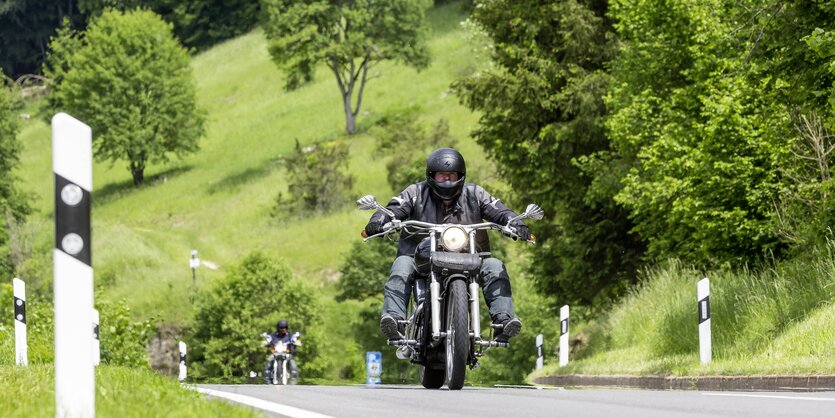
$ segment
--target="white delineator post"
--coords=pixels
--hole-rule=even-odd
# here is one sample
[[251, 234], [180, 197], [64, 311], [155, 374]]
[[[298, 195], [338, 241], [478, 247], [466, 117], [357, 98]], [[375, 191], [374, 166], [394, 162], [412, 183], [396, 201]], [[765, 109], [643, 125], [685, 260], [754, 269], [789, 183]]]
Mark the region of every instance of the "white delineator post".
[[95, 390], [91, 330], [93, 319], [93, 271], [91, 261], [91, 242], [90, 221], [92, 178], [92, 135], [90, 127], [64, 113], [58, 113], [52, 119], [53, 166], [55, 186], [54, 307], [55, 311], [55, 389], [57, 417], [93, 417], [95, 413]]
[[194, 301], [194, 295], [196, 291], [196, 270], [200, 264], [200, 260], [197, 256], [198, 252], [196, 249], [191, 249], [191, 257], [189, 263], [190, 267], [192, 270], [192, 274], [193, 282], [190, 297], [190, 301], [193, 305]]
[[536, 338], [537, 359], [536, 362], [536, 370], [542, 369], [544, 364], [543, 353], [543, 348], [542, 350], [544, 335], [539, 333]]
[[700, 358], [701, 364], [705, 364], [710, 363], [712, 359], [711, 340], [710, 302], [709, 299], [709, 280], [706, 278], [698, 282], [697, 287], [698, 312], [699, 318], [699, 332]]
[[93, 312], [93, 342], [92, 357], [94, 366], [98, 366], [100, 363], [100, 343], [99, 330], [100, 316], [98, 311], [94, 309]]
[[26, 323], [26, 311], [25, 282], [15, 277], [13, 280], [14, 306], [15, 342], [15, 352], [16, 364], [22, 366], [28, 366], [27, 330]]
[[569, 361], [569, 306], [565, 305], [561, 307], [560, 312], [561, 329], [560, 336], [559, 363], [560, 367], [567, 365]]
[[179, 363], [179, 381], [184, 382], [187, 377], [187, 367], [186, 363], [187, 357], [187, 344], [180, 340], [179, 345], [180, 360]]

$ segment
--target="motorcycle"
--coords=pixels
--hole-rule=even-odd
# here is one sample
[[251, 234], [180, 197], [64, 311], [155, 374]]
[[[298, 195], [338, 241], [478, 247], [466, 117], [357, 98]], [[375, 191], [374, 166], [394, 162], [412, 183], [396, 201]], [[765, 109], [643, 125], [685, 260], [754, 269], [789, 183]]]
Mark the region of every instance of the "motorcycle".
[[[412, 284], [413, 300], [406, 318], [400, 325], [405, 327], [405, 338], [400, 340], [388, 340], [387, 345], [398, 346], [397, 357], [420, 365], [420, 382], [427, 389], [438, 389], [446, 383], [450, 390], [458, 390], [463, 387], [467, 365], [471, 369], [478, 367], [478, 358], [484, 355], [486, 349], [494, 347], [509, 348], [509, 342], [494, 340], [494, 332], [498, 335], [502, 328], [502, 324], [491, 324], [489, 338], [483, 338], [480, 321], [480, 287], [478, 279], [483, 259], [489, 257], [491, 253], [479, 253], [476, 248], [475, 232], [483, 230], [497, 230], [507, 237], [518, 238], [515, 228], [509, 225], [515, 220], [527, 218], [541, 220], [544, 214], [541, 208], [534, 204], [528, 205], [525, 212], [509, 220], [506, 226], [490, 222], [466, 225], [456, 224], [435, 224], [413, 220], [399, 221], [391, 211], [378, 203], [374, 196], [368, 195], [356, 201], [360, 210], [381, 210], [394, 220], [384, 225], [382, 233], [369, 236], [363, 231], [364, 241], [402, 231], [411, 234], [428, 235], [430, 252], [428, 275], [418, 275]], [[425, 297], [427, 286], [429, 290], [428, 304]], [[527, 242], [535, 245], [535, 236]]]
[[291, 375], [288, 365], [293, 356], [290, 349], [291, 344], [298, 346], [302, 344], [297, 340], [300, 335], [297, 331], [291, 337], [290, 342], [285, 342], [281, 340], [274, 342], [271, 335], [264, 333], [260, 334], [265, 340], [262, 345], [270, 348], [270, 355], [268, 361], [273, 365], [268, 368], [266, 378], [268, 382], [274, 385], [282, 385], [295, 384], [296, 377]]

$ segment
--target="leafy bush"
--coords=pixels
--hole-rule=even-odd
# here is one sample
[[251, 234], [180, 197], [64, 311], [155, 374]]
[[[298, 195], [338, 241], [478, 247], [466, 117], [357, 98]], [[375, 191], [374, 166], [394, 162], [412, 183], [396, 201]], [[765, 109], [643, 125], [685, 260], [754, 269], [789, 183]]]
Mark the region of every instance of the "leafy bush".
[[279, 192], [276, 204], [273, 210], [273, 216], [281, 218], [314, 212], [327, 213], [343, 206], [351, 200], [351, 190], [355, 176], [346, 173], [348, 165], [349, 151], [348, 144], [343, 142], [333, 142], [322, 144], [315, 144], [303, 147], [296, 141], [295, 150], [289, 155], [281, 157], [280, 161], [288, 175], [288, 195]]
[[199, 380], [222, 378], [223, 382], [246, 381], [249, 371], [262, 371], [267, 353], [261, 346], [262, 339], [259, 335], [265, 332], [274, 332], [276, 322], [283, 318], [289, 321], [291, 331], [301, 332], [303, 344], [297, 352], [301, 379], [318, 377], [322, 371], [317, 359], [321, 336], [316, 332], [315, 325], [318, 315], [314, 292], [309, 286], [293, 279], [292, 274], [286, 266], [260, 252], [254, 252], [246, 257], [209, 291], [200, 295], [195, 312], [193, 329], [186, 341], [189, 345], [189, 353], [191, 360], [190, 375]]
[[[102, 364], [125, 366], [148, 366], [148, 359], [145, 349], [154, 328], [154, 320], [132, 321], [127, 303], [123, 300], [116, 303], [102, 301], [94, 304], [100, 313], [100, 356]], [[51, 294], [34, 291], [27, 285], [26, 293], [27, 337], [28, 359], [30, 364], [45, 364], [54, 362], [54, 307]], [[10, 356], [0, 355], [0, 364], [14, 364], [14, 340], [13, 307], [11, 303], [4, 303], [0, 311], [0, 353], [10, 352]], [[11, 282], [0, 284], [0, 300], [12, 301], [13, 292]]]
[[130, 309], [124, 299], [114, 303], [103, 301], [95, 304], [100, 314], [99, 328], [100, 332], [100, 355], [102, 364], [125, 366], [142, 366], [149, 367], [149, 359], [146, 350], [148, 344], [155, 331], [156, 318], [152, 318], [139, 321], [132, 321]]

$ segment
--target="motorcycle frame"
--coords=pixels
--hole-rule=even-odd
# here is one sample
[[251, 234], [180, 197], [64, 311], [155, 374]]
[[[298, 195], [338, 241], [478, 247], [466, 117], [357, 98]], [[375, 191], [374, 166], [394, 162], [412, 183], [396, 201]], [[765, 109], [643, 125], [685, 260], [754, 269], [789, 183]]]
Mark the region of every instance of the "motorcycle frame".
[[[485, 345], [492, 346], [507, 347], [508, 343], [483, 342], [480, 327], [480, 286], [478, 282], [480, 271], [465, 272], [461, 271], [454, 271], [440, 279], [432, 267], [427, 278], [416, 278], [415, 280], [426, 280], [429, 288], [428, 296], [424, 288], [422, 301], [418, 283], [413, 283], [412, 288], [414, 295], [414, 309], [407, 319], [406, 339], [391, 344], [409, 347], [408, 353], [414, 363], [429, 365], [428, 349], [438, 347], [447, 335], [446, 315], [442, 315], [446, 304], [447, 289], [453, 280], [466, 280], [468, 292], [469, 312], [468, 331], [470, 343], [468, 364], [475, 365], [475, 357], [482, 354], [481, 349], [477, 354], [475, 348]], [[427, 295], [429, 299], [430, 319], [430, 325], [428, 331], [423, 323], [417, 323], [420, 318], [425, 318], [425, 308]], [[437, 252], [437, 237], [441, 232], [433, 230], [430, 234], [430, 253]], [[469, 254], [478, 254], [475, 242], [475, 229], [469, 232]], [[420, 327], [429, 332], [419, 336]]]

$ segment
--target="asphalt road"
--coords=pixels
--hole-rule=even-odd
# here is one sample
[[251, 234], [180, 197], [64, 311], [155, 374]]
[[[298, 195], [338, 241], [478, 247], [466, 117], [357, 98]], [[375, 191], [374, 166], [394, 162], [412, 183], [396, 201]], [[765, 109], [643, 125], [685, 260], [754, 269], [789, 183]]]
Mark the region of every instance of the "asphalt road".
[[460, 391], [428, 390], [416, 386], [293, 386], [241, 385], [200, 385], [196, 389], [210, 396], [223, 397], [236, 402], [250, 403], [270, 417], [322, 418], [327, 417], [391, 417], [396, 418], [419, 417], [445, 418], [451, 417], [666, 417], [835, 417], [835, 392], [800, 393], [613, 390], [579, 390], [508, 388], [465, 388]]

